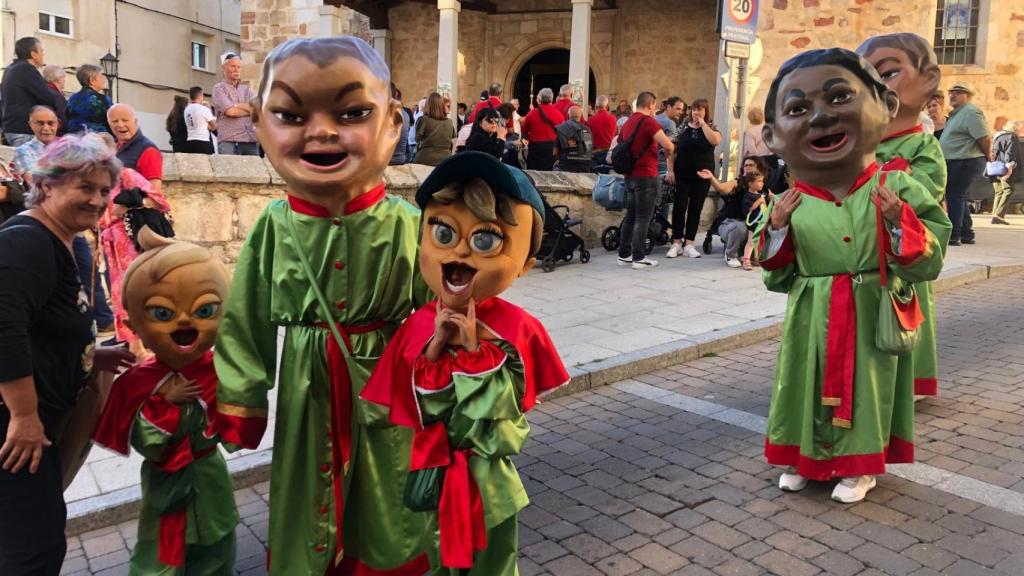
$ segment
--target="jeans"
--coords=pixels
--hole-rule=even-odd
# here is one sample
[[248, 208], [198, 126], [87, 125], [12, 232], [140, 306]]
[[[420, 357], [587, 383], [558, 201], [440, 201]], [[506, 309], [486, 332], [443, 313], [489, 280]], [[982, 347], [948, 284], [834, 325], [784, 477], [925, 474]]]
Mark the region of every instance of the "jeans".
[[595, 172], [600, 173], [608, 173], [609, 166], [607, 160], [608, 149], [603, 150], [595, 150], [592, 155], [592, 164]]
[[727, 218], [720, 225], [718, 229], [718, 233], [720, 237], [725, 243], [725, 254], [727, 258], [738, 258], [745, 242], [747, 237], [747, 227], [744, 221]]
[[236, 142], [220, 141], [217, 148], [220, 155], [245, 155], [256, 156], [259, 154], [258, 145], [256, 142]]
[[213, 143], [211, 141], [193, 140], [187, 140], [182, 147], [181, 152], [187, 153], [212, 155], [214, 151]]
[[972, 182], [983, 173], [986, 161], [984, 157], [950, 160], [946, 161], [948, 175], [946, 189], [946, 198], [948, 215], [952, 225], [950, 240], [973, 240], [975, 235], [972, 220], [968, 206], [967, 194]]
[[620, 241], [618, 254], [621, 259], [631, 258], [634, 262], [642, 260], [646, 257], [645, 242], [649, 226], [651, 221], [658, 192], [658, 177], [653, 177], [625, 178], [625, 205], [626, 213], [619, 232]]
[[[93, 314], [97, 327], [105, 327], [113, 323], [114, 319], [113, 313], [107, 302], [105, 293], [99, 272], [93, 270], [93, 254], [88, 242], [83, 236], [75, 236], [72, 246], [73, 253], [78, 269], [79, 277], [87, 296], [93, 300]], [[92, 289], [94, 285], [96, 290], [95, 297], [93, 297]], [[95, 275], [91, 279], [90, 275]]]
[[14, 147], [20, 146], [30, 141], [34, 138], [34, 134], [25, 134], [7, 133], [3, 135], [9, 146]]
[[994, 191], [994, 197], [992, 213], [993, 217], [1005, 218], [1007, 209], [1008, 201], [1012, 194], [1012, 186], [1007, 179], [998, 179], [993, 183]]
[[695, 240], [696, 235], [699, 225], [701, 213], [710, 187], [710, 181], [701, 179], [683, 179], [677, 178], [676, 183], [673, 207], [672, 230], [672, 236], [673, 240], [685, 239], [691, 241]]

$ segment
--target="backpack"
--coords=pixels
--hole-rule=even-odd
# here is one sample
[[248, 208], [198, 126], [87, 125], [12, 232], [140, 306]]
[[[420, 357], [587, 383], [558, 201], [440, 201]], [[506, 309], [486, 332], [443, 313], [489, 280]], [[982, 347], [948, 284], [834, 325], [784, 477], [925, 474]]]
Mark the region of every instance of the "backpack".
[[565, 160], [575, 162], [584, 162], [588, 163], [592, 162], [593, 150], [592, 132], [585, 126], [581, 126], [571, 138], [566, 138], [566, 145]]
[[646, 117], [640, 121], [632, 134], [625, 140], [619, 143], [611, 153], [611, 164], [613, 169], [619, 174], [626, 175], [633, 171], [637, 158], [632, 155], [632, 146], [635, 140], [636, 136], [646, 119]]

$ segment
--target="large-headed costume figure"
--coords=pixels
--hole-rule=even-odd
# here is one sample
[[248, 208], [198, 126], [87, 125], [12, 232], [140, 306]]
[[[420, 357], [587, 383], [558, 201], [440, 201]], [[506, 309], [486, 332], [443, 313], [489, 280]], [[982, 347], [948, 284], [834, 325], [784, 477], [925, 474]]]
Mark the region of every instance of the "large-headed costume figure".
[[416, 202], [424, 209], [420, 261], [424, 278], [438, 298], [414, 313], [393, 338], [363, 393], [364, 398], [387, 408], [392, 423], [416, 430], [411, 452], [404, 456], [412, 461], [405, 502], [416, 509], [435, 509], [436, 533], [431, 562], [435, 575], [511, 576], [517, 574], [517, 514], [529, 501], [510, 458], [520, 452], [530, 430], [524, 414], [533, 407], [538, 396], [569, 381], [567, 373], [544, 327], [525, 311], [497, 297], [534, 264], [543, 228], [543, 205], [539, 194], [524, 172], [504, 165], [486, 153], [468, 152], [450, 158], [440, 164], [417, 191]]
[[214, 359], [219, 380], [217, 415], [224, 442], [248, 448], [257, 448], [267, 426], [269, 389], [279, 384], [270, 490], [269, 563], [273, 574], [375, 573], [420, 575], [427, 569], [427, 518], [402, 507], [402, 491], [407, 473], [411, 431], [391, 425], [384, 410], [357, 397], [397, 325], [428, 295], [417, 273], [418, 209], [386, 191], [383, 176], [402, 127], [399, 103], [390, 98], [389, 71], [377, 52], [354, 36], [290, 40], [276, 47], [266, 58], [253, 114], [258, 140], [287, 187], [288, 199], [272, 201], [254, 224], [239, 257]]
[[[941, 73], [931, 46], [923, 37], [910, 33], [898, 33], [872, 37], [862, 44], [856, 51], [875, 67], [888, 87], [899, 95], [900, 106], [876, 152], [877, 158], [883, 170], [904, 170], [920, 183], [940, 202], [945, 194], [947, 175], [946, 164], [937, 138], [925, 132], [920, 122], [920, 114], [939, 84]], [[917, 395], [937, 395], [937, 340], [933, 290], [930, 282], [924, 282], [917, 285], [924, 322], [921, 328], [921, 336], [911, 356], [914, 367], [914, 390]]]
[[137, 543], [131, 556], [130, 573], [140, 575], [163, 574], [234, 574], [235, 540], [234, 531], [238, 518], [226, 464], [220, 452], [212, 413], [217, 385], [211, 349], [221, 320], [222, 307], [228, 292], [229, 276], [222, 263], [204, 247], [163, 238], [143, 228], [138, 237], [144, 250], [126, 270], [121, 292], [127, 325], [154, 354], [116, 379], [94, 438], [98, 443], [127, 456], [130, 445], [145, 458], [141, 468], [142, 502]]
[[874, 153], [899, 108], [896, 94], [887, 88], [873, 67], [853, 52], [840, 49], [807, 51], [787, 61], [771, 84], [766, 103], [765, 143], [787, 163], [796, 180], [795, 188], [774, 201], [758, 235], [767, 288], [789, 294], [783, 337], [778, 357], [767, 430], [766, 455], [769, 463], [791, 467], [779, 481], [783, 490], [801, 490], [809, 480], [842, 479], [832, 494], [837, 501], [852, 502], [862, 499], [888, 463], [913, 462], [913, 422], [912, 367], [901, 356], [883, 352], [875, 345], [880, 306], [892, 306], [888, 297], [882, 300], [880, 259], [888, 277], [916, 283], [936, 278], [951, 225], [932, 193], [904, 172], [881, 172]]

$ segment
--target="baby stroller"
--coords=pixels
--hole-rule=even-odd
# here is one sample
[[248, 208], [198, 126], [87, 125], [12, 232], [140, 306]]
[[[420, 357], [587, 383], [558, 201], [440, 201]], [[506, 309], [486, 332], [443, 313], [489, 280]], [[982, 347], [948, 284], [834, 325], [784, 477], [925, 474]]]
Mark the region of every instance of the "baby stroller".
[[[645, 240], [645, 253], [650, 254], [656, 245], [666, 245], [670, 240], [670, 234], [671, 224], [666, 216], [668, 212], [667, 207], [671, 202], [671, 198], [660, 190], [654, 209], [654, 214], [651, 220]], [[616, 251], [620, 244], [620, 236], [621, 220], [619, 225], [608, 226], [602, 233], [601, 244], [607, 251]]]
[[570, 262], [574, 256], [574, 252], [578, 250], [580, 262], [587, 263], [590, 259], [590, 253], [586, 248], [582, 237], [571, 229], [581, 226], [582, 220], [570, 217], [569, 208], [565, 205], [559, 205], [551, 206], [541, 194], [545, 212], [544, 226], [541, 244], [537, 257], [542, 262], [543, 270], [547, 272], [553, 271], [558, 262]]
[[[768, 174], [765, 180], [765, 188], [777, 196], [785, 192], [789, 187], [786, 168], [777, 155], [755, 157], [763, 161], [768, 168]], [[702, 246], [704, 254], [711, 254], [713, 245], [713, 235], [716, 235], [719, 227], [725, 219], [724, 214], [723, 215], [716, 204], [716, 214], [714, 219], [707, 231], [705, 239]]]

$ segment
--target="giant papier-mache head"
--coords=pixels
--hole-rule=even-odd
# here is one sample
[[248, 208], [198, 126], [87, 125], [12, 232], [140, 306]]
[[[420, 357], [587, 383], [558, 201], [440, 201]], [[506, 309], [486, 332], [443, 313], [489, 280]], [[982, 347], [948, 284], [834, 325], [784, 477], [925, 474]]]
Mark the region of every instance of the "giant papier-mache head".
[[122, 304], [128, 314], [127, 324], [163, 364], [175, 369], [179, 369], [202, 357], [213, 345], [229, 289], [230, 280], [226, 268], [208, 249], [197, 245], [158, 236], [146, 227], [139, 232], [139, 242], [144, 250], [130, 265], [123, 279]]
[[444, 306], [460, 310], [465, 309], [471, 299], [478, 303], [501, 293], [533, 267], [543, 231], [544, 206], [539, 192], [525, 172], [503, 164], [489, 154], [478, 152], [464, 152], [451, 157], [439, 164], [416, 192], [416, 201], [423, 210], [420, 252], [420, 267], [423, 278]]
[[941, 71], [931, 45], [922, 37], [912, 33], [897, 33], [877, 36], [868, 39], [857, 48], [857, 52], [875, 67], [881, 78], [889, 88], [899, 94], [900, 108], [896, 121], [900, 125], [896, 129], [905, 129], [917, 125], [919, 115], [927, 103], [930, 96], [938, 88], [941, 78]]

